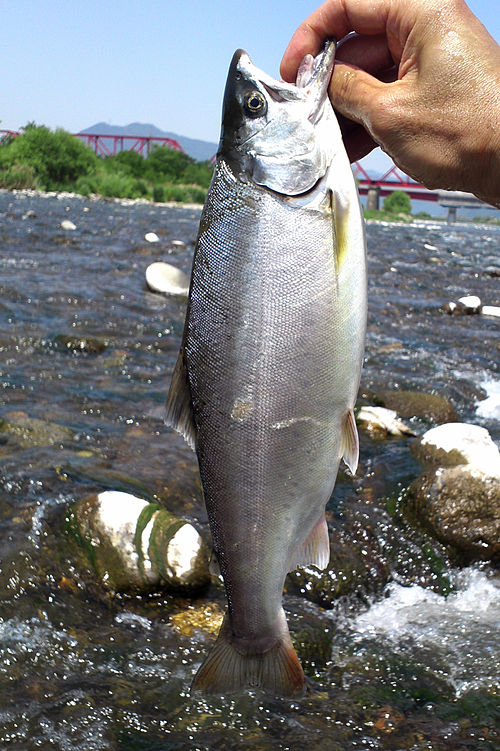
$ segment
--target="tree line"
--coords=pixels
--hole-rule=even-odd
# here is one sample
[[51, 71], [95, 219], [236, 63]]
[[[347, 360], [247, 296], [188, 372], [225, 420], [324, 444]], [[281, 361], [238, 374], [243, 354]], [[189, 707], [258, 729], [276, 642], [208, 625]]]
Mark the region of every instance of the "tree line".
[[47, 127], [29, 123], [17, 137], [3, 139], [0, 148], [0, 188], [11, 189], [36, 189], [48, 191], [68, 191], [84, 195], [97, 194], [105, 197], [136, 198], [142, 197], [156, 201], [175, 201], [203, 203], [211, 180], [213, 168], [211, 162], [198, 162], [187, 154], [163, 145], [154, 146], [147, 158], [134, 151], [121, 151], [116, 156], [98, 157], [89, 146], [63, 129], [52, 131]]

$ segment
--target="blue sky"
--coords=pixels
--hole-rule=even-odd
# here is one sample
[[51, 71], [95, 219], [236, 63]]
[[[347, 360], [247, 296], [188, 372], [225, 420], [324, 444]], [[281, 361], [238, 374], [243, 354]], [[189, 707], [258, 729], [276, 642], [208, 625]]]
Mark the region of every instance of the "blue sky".
[[[235, 48], [244, 47], [256, 64], [271, 74], [277, 75], [282, 54], [295, 28], [320, 2], [300, 0], [164, 0], [63, 0], [16, 0], [1, 2], [0, 87], [0, 128], [17, 130], [30, 121], [75, 132], [100, 121], [121, 126], [135, 121], [152, 123], [163, 129], [196, 138], [218, 142], [221, 102], [228, 65]], [[500, 0], [470, 0], [469, 5], [495, 38], [500, 42]], [[384, 169], [388, 159], [378, 150], [364, 162], [372, 168]]]

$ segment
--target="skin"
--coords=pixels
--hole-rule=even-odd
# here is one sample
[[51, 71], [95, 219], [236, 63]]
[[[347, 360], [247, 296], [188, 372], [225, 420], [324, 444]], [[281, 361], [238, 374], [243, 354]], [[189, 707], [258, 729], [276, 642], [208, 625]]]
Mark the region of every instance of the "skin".
[[285, 81], [293, 81], [299, 64], [305, 54], [317, 52], [326, 37], [341, 39], [329, 90], [330, 97], [339, 115], [346, 148], [351, 162], [360, 159], [379, 145], [404, 172], [432, 189], [437, 188], [468, 191], [490, 204], [500, 207], [500, 47], [462, 0], [327, 0], [302, 23], [293, 36], [282, 60], [281, 73]]

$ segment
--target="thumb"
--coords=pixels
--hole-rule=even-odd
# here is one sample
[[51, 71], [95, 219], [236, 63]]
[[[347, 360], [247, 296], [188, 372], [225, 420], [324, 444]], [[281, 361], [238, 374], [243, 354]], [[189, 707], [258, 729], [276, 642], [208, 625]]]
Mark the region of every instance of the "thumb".
[[380, 100], [380, 95], [384, 95], [387, 85], [362, 69], [352, 64], [336, 61], [329, 87], [329, 94], [333, 107], [346, 117], [364, 126], [367, 131], [372, 132], [372, 116], [377, 111]]

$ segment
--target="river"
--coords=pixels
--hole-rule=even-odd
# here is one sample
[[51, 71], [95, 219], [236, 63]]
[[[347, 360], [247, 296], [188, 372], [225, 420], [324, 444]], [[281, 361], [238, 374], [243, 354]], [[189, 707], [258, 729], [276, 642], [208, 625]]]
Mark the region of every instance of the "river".
[[[200, 213], [198, 208], [0, 192], [0, 749], [160, 750], [267, 749], [438, 751], [492, 751], [500, 746], [500, 577], [487, 562], [459, 568], [437, 549], [391, 518], [387, 506], [421, 471], [406, 439], [377, 440], [362, 432], [360, 469], [354, 481], [342, 475], [328, 509], [330, 525], [350, 524], [362, 536], [366, 519], [378, 543], [375, 568], [386, 570], [383, 586], [362, 585], [324, 608], [292, 587], [287, 588], [285, 608], [312, 686], [303, 700], [291, 702], [251, 693], [207, 700], [189, 696], [189, 682], [213, 638], [195, 625], [225, 604], [218, 584], [195, 597], [166, 593], [140, 597], [113, 596], [100, 585], [69, 535], [65, 522], [70, 505], [92, 491], [114, 487], [151, 495], [207, 533], [195, 461], [183, 440], [163, 425], [163, 407], [182, 332], [185, 300], [150, 293], [145, 286], [145, 268], [154, 261], [166, 261], [189, 273]], [[465, 294], [477, 294], [485, 305], [500, 305], [500, 228], [423, 222], [411, 224], [368, 224], [369, 324], [361, 393], [366, 402], [383, 389], [433, 392], [449, 400], [461, 421], [482, 425], [500, 445], [500, 319], [480, 315], [448, 316], [439, 307]], [[143, 236], [152, 230], [160, 242], [148, 244]], [[73, 232], [60, 228], [66, 218], [77, 226]], [[417, 434], [430, 426], [415, 419]]]

